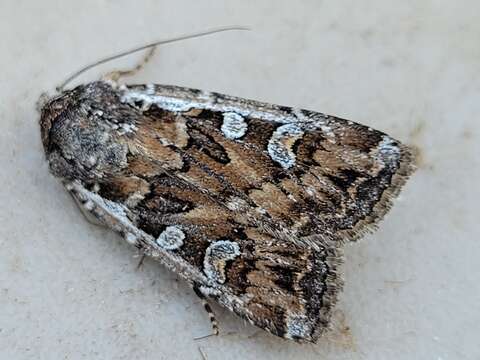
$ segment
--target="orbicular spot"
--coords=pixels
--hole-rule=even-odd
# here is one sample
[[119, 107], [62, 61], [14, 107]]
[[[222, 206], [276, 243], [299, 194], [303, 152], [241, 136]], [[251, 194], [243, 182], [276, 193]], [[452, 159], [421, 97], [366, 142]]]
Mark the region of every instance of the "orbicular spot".
[[229, 139], [238, 139], [244, 136], [248, 128], [247, 124], [242, 116], [234, 112], [227, 112], [223, 114], [223, 123], [221, 127], [221, 130], [225, 136]]
[[302, 138], [304, 133], [302, 129], [296, 124], [284, 124], [276, 129], [269, 141], [267, 149], [271, 159], [279, 164], [284, 168], [287, 169], [295, 165], [296, 156], [293, 150], [293, 147], [296, 141]]
[[234, 242], [226, 240], [220, 240], [213, 243], [207, 248], [204, 260], [204, 272], [209, 279], [221, 284], [226, 281], [226, 277], [225, 273], [227, 261], [233, 260], [240, 255], [240, 249], [238, 244]]
[[183, 245], [183, 240], [185, 239], [185, 235], [179, 227], [175, 226], [169, 226], [157, 237], [156, 243], [161, 247], [167, 250], [175, 250], [179, 248]]

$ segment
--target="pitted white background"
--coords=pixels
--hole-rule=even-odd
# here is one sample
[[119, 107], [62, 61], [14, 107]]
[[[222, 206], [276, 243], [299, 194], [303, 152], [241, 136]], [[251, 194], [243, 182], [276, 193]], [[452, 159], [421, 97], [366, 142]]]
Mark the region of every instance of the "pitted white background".
[[[178, 1], [105, 1], [3, 0], [0, 5], [0, 168], [0, 359], [203, 359], [385, 359], [479, 359], [480, 303], [479, 276], [480, 243], [479, 218], [480, 132], [480, 3], [474, 0], [454, 1], [441, 0], [403, 1], [308, 0]], [[193, 340], [210, 332], [210, 323], [198, 299], [182, 281], [156, 263], [147, 260], [142, 269], [136, 270], [135, 252], [117, 236], [86, 221], [61, 186], [48, 172], [41, 147], [35, 103], [42, 91], [51, 91], [72, 72], [94, 60], [150, 41], [219, 26], [236, 24], [252, 26], [253, 32], [225, 33], [161, 47], [143, 72], [128, 82], [153, 82], [194, 87], [265, 101], [316, 110], [355, 120], [381, 130], [419, 148], [419, 169], [376, 234], [346, 248], [345, 289], [338, 304], [333, 331], [316, 345], [300, 345], [275, 338], [252, 327], [215, 305], [223, 336]], [[77, 79], [77, 83], [95, 80], [104, 72], [134, 64], [138, 55], [99, 67]]]

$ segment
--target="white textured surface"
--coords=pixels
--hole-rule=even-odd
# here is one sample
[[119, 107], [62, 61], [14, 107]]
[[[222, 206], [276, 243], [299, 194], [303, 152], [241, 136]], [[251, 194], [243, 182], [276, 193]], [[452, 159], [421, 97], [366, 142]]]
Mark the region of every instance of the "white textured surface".
[[[25, 1], [3, 0], [0, 5], [0, 68], [2, 72], [0, 84], [0, 204], [0, 359], [201, 359], [201, 351], [208, 360], [223, 359], [479, 359], [480, 307], [480, 233], [479, 229], [480, 121], [480, 4], [477, 0], [369, 1], [272, 0], [214, 1]], [[208, 317], [190, 289], [157, 264], [148, 260], [138, 272], [132, 249], [114, 234], [87, 223], [72, 200], [48, 172], [41, 149], [35, 102], [42, 91], [51, 90], [78, 67], [104, 56], [156, 39], [234, 23], [253, 26], [254, 32], [224, 34], [165, 46], [134, 82], [155, 82], [188, 86], [325, 112], [349, 118], [382, 130], [421, 149], [421, 166], [376, 234], [346, 249], [346, 285], [336, 314], [337, 326], [330, 336], [315, 345], [297, 345], [257, 331], [216, 306], [223, 337], [193, 340], [210, 332]], [[136, 55], [88, 72], [80, 81], [90, 81], [115, 67], [134, 63]]]

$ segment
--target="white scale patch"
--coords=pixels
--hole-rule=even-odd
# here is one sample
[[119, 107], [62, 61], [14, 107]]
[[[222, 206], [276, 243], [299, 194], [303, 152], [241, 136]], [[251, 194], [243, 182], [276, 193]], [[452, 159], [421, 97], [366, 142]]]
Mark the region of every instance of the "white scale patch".
[[133, 124], [121, 123], [118, 127], [120, 135], [128, 134], [130, 133], [134, 133], [134, 132], [139, 129]]
[[200, 290], [203, 295], [208, 296], [217, 296], [221, 295], [221, 291], [215, 288], [204, 286], [200, 286], [199, 290]]
[[244, 136], [248, 128], [247, 124], [242, 116], [234, 112], [228, 112], [223, 114], [223, 123], [221, 127], [221, 130], [227, 139], [238, 139]]
[[327, 137], [328, 141], [335, 143], [335, 134], [326, 115], [317, 112], [314, 117], [305, 115], [300, 109], [293, 109], [292, 114], [278, 109], [270, 104], [242, 102], [234, 98], [217, 98], [205, 92], [201, 95], [194, 95], [187, 89], [178, 90], [178, 93], [173, 94], [162, 88], [156, 89], [154, 85], [147, 85], [146, 89], [130, 89], [125, 86], [119, 87], [122, 92], [121, 101], [135, 106], [138, 102], [142, 102], [142, 110], [148, 109], [153, 104], [162, 109], [174, 112], [187, 112], [193, 108], [225, 113], [221, 129], [226, 137], [232, 139], [237, 139], [243, 137], [248, 127], [244, 118], [260, 119], [271, 122], [284, 124], [277, 129], [270, 140], [268, 146], [268, 152], [271, 158], [287, 170], [295, 164], [295, 155], [291, 149], [291, 144], [303, 136], [304, 131], [313, 131], [320, 129]]
[[94, 203], [92, 202], [94, 201], [88, 200], [83, 204], [85, 209], [88, 211], [92, 211], [95, 207]]
[[384, 136], [382, 140], [378, 145], [379, 151], [383, 154], [392, 154], [396, 155], [399, 154], [399, 149], [398, 145], [394, 145], [394, 140], [387, 136]]
[[302, 138], [304, 131], [296, 124], [285, 124], [276, 129], [269, 141], [267, 149], [270, 156], [273, 160], [280, 164], [283, 168], [287, 169], [291, 167], [295, 164], [296, 157], [292, 149], [294, 142]]
[[400, 156], [400, 150], [398, 146], [394, 144], [394, 140], [388, 136], [384, 136], [381, 142], [377, 146], [377, 150], [376, 159], [384, 165], [388, 162], [390, 162], [394, 159], [398, 159]]
[[201, 95], [198, 95], [194, 97], [190, 94], [185, 93], [185, 97], [169, 95], [156, 94], [154, 85], [147, 85], [147, 89], [130, 89], [123, 85], [119, 88], [122, 93], [120, 100], [133, 106], [137, 102], [142, 102], [142, 110], [147, 110], [153, 104], [164, 110], [175, 112], [186, 112], [194, 108], [226, 113], [235, 113], [245, 118], [251, 118], [260, 119], [272, 122], [290, 123], [298, 121], [298, 118], [294, 115], [285, 114], [280, 111], [270, 108], [270, 105], [266, 104], [262, 107], [261, 105], [252, 105], [247, 103], [241, 104], [237, 104], [235, 100], [223, 99], [215, 99], [209, 93], [205, 92]]
[[220, 240], [213, 243], [207, 248], [204, 260], [204, 272], [208, 278], [218, 283], [223, 284], [226, 280], [225, 271], [226, 261], [235, 259], [235, 258], [240, 255], [240, 250], [239, 245], [235, 242], [230, 241], [226, 240]]
[[230, 197], [228, 201], [225, 205], [229, 210], [234, 211], [240, 211], [249, 207], [248, 203], [244, 200], [238, 197]]
[[94, 167], [96, 164], [98, 160], [96, 156], [92, 155], [88, 157], [88, 160], [87, 160], [90, 167]]
[[290, 314], [286, 321], [287, 328], [287, 332], [285, 337], [292, 339], [297, 338], [306, 338], [310, 336], [312, 328], [311, 322], [309, 320], [305, 315]]
[[168, 226], [159, 236], [156, 241], [159, 246], [167, 250], [174, 250], [180, 248], [183, 244], [183, 240], [185, 239], [185, 235], [179, 227], [175, 226]]
[[136, 245], [137, 243], [137, 236], [132, 233], [128, 233], [124, 235], [126, 236], [124, 237], [127, 242], [132, 245]]

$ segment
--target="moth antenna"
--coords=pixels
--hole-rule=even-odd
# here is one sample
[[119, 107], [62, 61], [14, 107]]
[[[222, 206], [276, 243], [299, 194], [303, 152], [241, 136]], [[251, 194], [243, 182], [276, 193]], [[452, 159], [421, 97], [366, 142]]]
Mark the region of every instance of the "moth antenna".
[[59, 85], [56, 89], [59, 92], [63, 91], [64, 87], [73, 80], [85, 72], [97, 66], [134, 53], [157, 46], [166, 44], [195, 38], [209, 35], [222, 32], [229, 31], [247, 31], [251, 30], [250, 28], [241, 26], [233, 26], [229, 27], [225, 27], [212, 29], [203, 31], [196, 33], [183, 35], [163, 40], [156, 41], [139, 47], [134, 48], [124, 52], [101, 59], [80, 69], [67, 78], [64, 82]]

